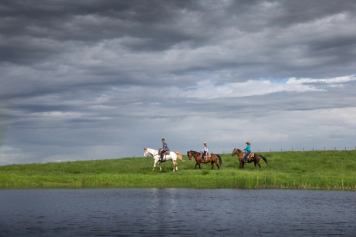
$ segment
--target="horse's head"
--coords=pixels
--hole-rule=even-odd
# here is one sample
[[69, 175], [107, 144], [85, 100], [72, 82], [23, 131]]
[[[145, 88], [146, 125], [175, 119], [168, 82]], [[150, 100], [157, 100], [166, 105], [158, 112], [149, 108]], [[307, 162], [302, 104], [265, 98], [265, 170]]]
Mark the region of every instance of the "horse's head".
[[196, 158], [198, 152], [191, 150], [190, 149], [187, 153], [187, 155], [190, 161], [192, 158]]
[[144, 156], [147, 157], [154, 157], [158, 155], [159, 155], [159, 154], [158, 150], [157, 150], [150, 148], [144, 148]]
[[144, 157], [154, 157], [155, 156], [154, 151], [153, 149], [148, 148], [144, 148]]
[[201, 153], [196, 151], [191, 150], [187, 153], [190, 160], [192, 159], [190, 158], [194, 158], [195, 160], [200, 158], [198, 157], [201, 157]]
[[238, 149], [239, 148], [234, 148], [234, 150], [232, 152], [232, 156], [237, 155], [237, 157], [242, 158], [243, 157], [243, 153], [242, 150]]
[[190, 149], [188, 152], [187, 150], [187, 155], [189, 159], [190, 161], [192, 157], [192, 151]]
[[144, 157], [148, 157], [149, 155], [148, 149], [146, 148], [144, 148]]

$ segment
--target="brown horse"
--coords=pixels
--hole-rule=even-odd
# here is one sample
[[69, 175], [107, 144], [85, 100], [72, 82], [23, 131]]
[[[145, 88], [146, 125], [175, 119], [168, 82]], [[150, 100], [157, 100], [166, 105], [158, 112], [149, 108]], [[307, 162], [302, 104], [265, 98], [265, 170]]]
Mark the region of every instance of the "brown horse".
[[215, 165], [220, 169], [221, 164], [222, 166], [222, 160], [220, 155], [212, 153], [210, 153], [210, 156], [205, 159], [203, 159], [202, 154], [203, 153], [191, 150], [187, 152], [187, 155], [190, 161], [191, 160], [193, 156], [194, 157], [196, 164], [195, 163], [195, 168], [198, 166], [200, 170], [201, 166], [200, 164], [204, 164], [211, 163], [211, 169], [214, 169], [214, 165]]
[[[267, 165], [268, 165], [267, 160], [265, 157], [259, 154], [253, 153], [251, 153], [248, 158], [247, 163], [249, 163], [254, 162], [254, 166], [258, 165], [259, 168], [261, 168], [260, 161], [262, 159], [264, 160]], [[244, 168], [244, 164], [247, 162], [243, 160], [244, 154], [245, 153], [241, 150], [237, 148], [233, 148], [235, 149], [232, 152], [232, 156], [236, 155], [239, 160], [240, 165], [239, 166], [240, 168]]]

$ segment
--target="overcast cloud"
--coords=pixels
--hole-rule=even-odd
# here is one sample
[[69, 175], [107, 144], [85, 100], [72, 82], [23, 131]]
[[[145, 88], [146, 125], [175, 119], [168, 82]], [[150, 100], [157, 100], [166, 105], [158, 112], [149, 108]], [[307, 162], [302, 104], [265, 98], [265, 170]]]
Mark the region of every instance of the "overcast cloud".
[[161, 136], [166, 138], [171, 149], [184, 152], [189, 149], [201, 149], [202, 141], [207, 141], [213, 152], [230, 152], [233, 147], [243, 147], [245, 140], [251, 140], [254, 150], [307, 149], [356, 147], [356, 2], [352, 0], [288, 1], [206, 1], [132, 1], [110, 1], [70, 0], [32, 1], [2, 0], [0, 7], [0, 164], [110, 158], [128, 156], [142, 156], [144, 146], [159, 148]]

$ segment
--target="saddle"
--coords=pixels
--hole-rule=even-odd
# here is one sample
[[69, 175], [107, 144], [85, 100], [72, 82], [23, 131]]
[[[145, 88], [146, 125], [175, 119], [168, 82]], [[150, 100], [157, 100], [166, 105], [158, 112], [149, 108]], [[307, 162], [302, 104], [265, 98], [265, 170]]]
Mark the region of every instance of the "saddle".
[[[165, 162], [166, 160], [166, 156], [170, 154], [170, 151], [165, 151], [162, 157], [162, 158], [161, 162]], [[162, 150], [160, 149], [159, 149], [159, 153], [160, 155]]]
[[[170, 151], [164, 151], [166, 152], [162, 155], [166, 156], [164, 155], [169, 155], [170, 153]], [[159, 149], [159, 153], [161, 153], [161, 151], [163, 150]]]
[[255, 155], [252, 151], [248, 156], [247, 159], [248, 161], [253, 160], [253, 159]]

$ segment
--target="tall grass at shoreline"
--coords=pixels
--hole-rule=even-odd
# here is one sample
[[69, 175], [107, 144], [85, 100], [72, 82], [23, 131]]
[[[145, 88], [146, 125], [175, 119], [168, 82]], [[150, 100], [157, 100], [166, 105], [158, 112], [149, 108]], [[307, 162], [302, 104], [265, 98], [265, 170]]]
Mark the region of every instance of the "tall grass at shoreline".
[[185, 157], [183, 162], [179, 162], [179, 172], [172, 173], [171, 162], [163, 163], [163, 171], [152, 171], [152, 158], [132, 158], [86, 161], [81, 161], [57, 163], [17, 165], [4, 166], [0, 167], [0, 188], [106, 188], [110, 187], [115, 188], [244, 188], [248, 189], [263, 188], [312, 189], [339, 190], [351, 190], [356, 191], [356, 151], [309, 151], [307, 152], [267, 152], [261, 153], [268, 158], [269, 166], [265, 165], [262, 160], [262, 169], [257, 169], [251, 164], [247, 164], [243, 170], [238, 168], [238, 163], [235, 157], [227, 154], [222, 156], [223, 162], [222, 170], [211, 170], [209, 165], [203, 165], [202, 170], [194, 169], [195, 161], [190, 161]]

